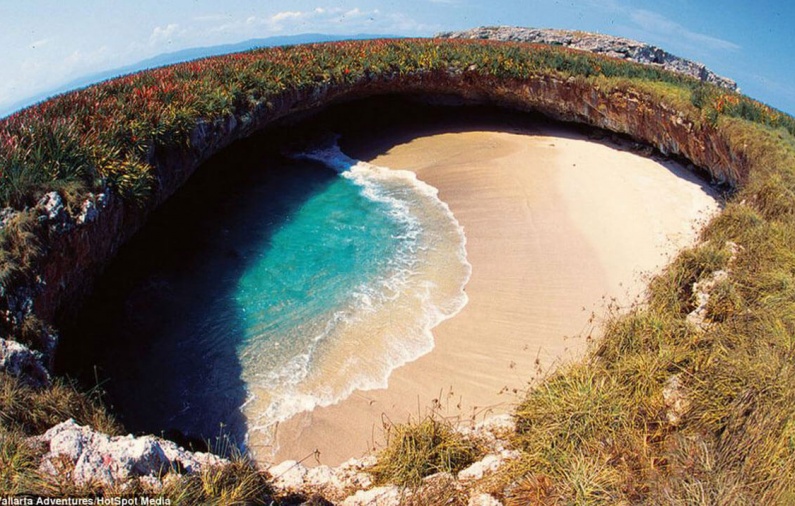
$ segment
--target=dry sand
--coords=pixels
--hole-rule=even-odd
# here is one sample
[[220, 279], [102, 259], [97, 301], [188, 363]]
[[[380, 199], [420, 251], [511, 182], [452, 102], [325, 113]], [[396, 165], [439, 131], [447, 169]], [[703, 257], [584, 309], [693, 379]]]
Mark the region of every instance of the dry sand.
[[421, 179], [436, 187], [465, 230], [472, 275], [466, 289], [470, 301], [459, 314], [434, 328], [435, 350], [392, 373], [387, 390], [360, 391], [336, 405], [296, 416], [279, 427], [277, 461], [303, 458], [318, 450], [320, 463], [333, 465], [381, 446], [383, 421], [401, 422], [424, 415], [433, 405], [444, 415], [479, 421], [490, 415], [509, 412], [538, 373], [583, 353], [594, 327], [590, 315], [603, 315], [607, 301], [615, 299], [624, 306], [643, 292], [645, 275], [659, 271], [677, 250], [694, 242], [698, 229], [718, 208], [713, 194], [700, 181], [676, 163], [638, 156], [620, 145], [595, 142], [562, 127], [538, 126], [507, 132], [476, 130], [445, 134], [421, 135], [397, 146], [392, 138], [374, 136], [363, 149], [348, 148], [352, 156], [381, 151], [382, 155], [366, 160], [378, 165], [415, 171]]

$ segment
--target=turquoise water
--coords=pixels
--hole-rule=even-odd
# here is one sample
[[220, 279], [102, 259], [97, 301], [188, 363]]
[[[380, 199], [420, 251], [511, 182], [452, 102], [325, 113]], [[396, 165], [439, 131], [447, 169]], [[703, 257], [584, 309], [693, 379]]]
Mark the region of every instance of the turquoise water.
[[[346, 158], [334, 145], [271, 168], [267, 177], [256, 173], [235, 187], [223, 189], [228, 195], [211, 203], [185, 196], [178, 213], [153, 224], [140, 240], [123, 254], [106, 291], [100, 290], [80, 328], [81, 340], [94, 343], [71, 350], [88, 376], [94, 364], [128, 430], [158, 433], [165, 430], [206, 438], [229, 432], [255, 452], [265, 454], [273, 450], [275, 427], [295, 414], [341, 400], [356, 390], [385, 387], [391, 370], [433, 349], [432, 327], [456, 313], [466, 302], [463, 287], [469, 276], [462, 229], [433, 188], [417, 180], [413, 173], [377, 167]], [[77, 339], [64, 339], [67, 350]]]
[[[289, 216], [285, 224], [273, 234], [268, 250], [249, 252], [253, 259], [238, 281], [233, 297], [234, 305], [239, 311], [235, 318], [241, 318], [245, 337], [238, 345], [239, 354], [245, 355], [250, 347], [256, 347], [256, 357], [251, 357], [276, 375], [282, 374], [284, 382], [300, 375], [304, 370], [294, 371], [290, 365], [306, 368], [314, 350], [314, 343], [325, 335], [328, 323], [340, 309], [351, 303], [351, 298], [376, 278], [386, 276], [395, 264], [412, 262], [410, 258], [399, 258], [405, 251], [406, 224], [392, 219], [386, 204], [372, 201], [361, 195], [361, 188], [348, 179], [338, 178], [316, 194]], [[284, 357], [291, 357], [285, 364]]]
[[[270, 253], [244, 273], [238, 285], [238, 304], [246, 310], [246, 343], [240, 351], [249, 397], [243, 410], [248, 422], [250, 448], [256, 453], [274, 451], [273, 431], [277, 423], [298, 413], [340, 401], [357, 389], [385, 388], [391, 371], [433, 349], [432, 327], [459, 311], [467, 301], [463, 288], [470, 275], [463, 231], [446, 205], [438, 199], [437, 190], [418, 180], [413, 173], [383, 168], [348, 158], [334, 145], [298, 156], [325, 164], [341, 176], [322, 193], [311, 198], [274, 237]], [[262, 297], [262, 286], [271, 286], [276, 297]], [[297, 253], [296, 244], [306, 246]]]

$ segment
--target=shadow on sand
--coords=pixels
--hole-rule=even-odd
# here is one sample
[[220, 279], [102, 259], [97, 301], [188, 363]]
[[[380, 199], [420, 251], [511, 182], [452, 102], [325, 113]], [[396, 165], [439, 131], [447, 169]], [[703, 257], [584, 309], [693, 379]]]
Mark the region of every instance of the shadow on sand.
[[242, 311], [233, 297], [239, 280], [252, 261], [268, 251], [271, 238], [295, 210], [337, 177], [332, 171], [311, 163], [289, 161], [278, 155], [278, 142], [261, 135], [235, 144], [212, 158], [193, 176], [187, 185], [154, 214], [145, 227], [119, 252], [76, 319], [62, 324], [62, 339], [56, 363], [58, 371], [78, 378], [85, 388], [100, 384], [112, 409], [130, 432], [159, 434], [200, 450], [208, 440], [214, 447], [245, 449], [246, 421], [239, 408], [246, 402], [246, 386], [241, 378], [242, 368], [237, 352], [244, 337]]

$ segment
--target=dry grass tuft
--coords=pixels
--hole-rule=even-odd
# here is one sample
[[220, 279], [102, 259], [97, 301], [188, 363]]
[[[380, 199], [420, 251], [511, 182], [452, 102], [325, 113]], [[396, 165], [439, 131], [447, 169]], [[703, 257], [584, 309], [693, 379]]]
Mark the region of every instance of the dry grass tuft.
[[478, 441], [464, 435], [456, 430], [452, 423], [433, 415], [429, 415], [419, 422], [390, 426], [387, 432], [387, 445], [379, 454], [377, 464], [370, 470], [378, 483], [391, 483], [407, 487], [417, 487], [425, 477], [438, 473], [456, 473], [471, 464], [484, 453], [481, 445]]
[[121, 426], [108, 412], [100, 402], [98, 391], [88, 393], [79, 391], [73, 382], [57, 378], [49, 388], [36, 389], [5, 373], [0, 373], [0, 420], [5, 430], [16, 430], [29, 435], [39, 435], [51, 427], [72, 417], [81, 425], [90, 425], [96, 429], [112, 435], [121, 434]]

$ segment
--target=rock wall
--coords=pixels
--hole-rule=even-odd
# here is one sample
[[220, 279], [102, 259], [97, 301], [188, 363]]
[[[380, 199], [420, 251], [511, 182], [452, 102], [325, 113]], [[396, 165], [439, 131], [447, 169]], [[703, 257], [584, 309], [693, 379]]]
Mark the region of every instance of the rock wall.
[[163, 488], [161, 479], [169, 473], [184, 474], [197, 474], [212, 468], [226, 465], [230, 461], [208, 453], [187, 451], [170, 441], [152, 436], [135, 437], [131, 435], [113, 437], [94, 431], [91, 427], [78, 425], [72, 418], [49, 429], [45, 434], [30, 438], [28, 442], [44, 453], [39, 468], [43, 474], [57, 476], [61, 473], [64, 467], [68, 468], [73, 482], [78, 485], [97, 483], [109, 486], [122, 485], [134, 478], [144, 479], [155, 492]]
[[709, 82], [733, 91], [738, 91], [736, 81], [717, 75], [702, 64], [676, 56], [652, 45], [624, 38], [594, 33], [554, 29], [542, 29], [502, 26], [500, 27], [482, 27], [459, 32], [445, 32], [435, 35], [440, 38], [463, 39], [481, 39], [535, 43], [562, 46], [635, 62], [643, 64], [659, 66], [666, 70], [690, 76], [705, 82]]
[[[465, 71], [431, 71], [409, 74], [370, 75], [355, 82], [338, 84], [320, 83], [313, 88], [286, 91], [271, 101], [245, 113], [211, 123], [201, 122], [192, 130], [191, 147], [153, 150], [148, 157], [155, 171], [156, 191], [151, 204], [142, 208], [125, 202], [108, 191], [89, 196], [77, 215], [70, 214], [56, 193], [48, 194], [33, 210], [38, 221], [42, 253], [34, 269], [37, 275], [0, 299], [0, 312], [8, 329], [18, 328], [31, 314], [47, 324], [54, 324], [76, 309], [92, 287], [95, 280], [122, 244], [142, 226], [150, 213], [178, 189], [197, 168], [212, 155], [232, 143], [283, 119], [306, 114], [331, 104], [379, 95], [413, 95], [427, 97], [454, 97], [465, 103], [491, 104], [526, 111], [537, 111], [556, 119], [585, 124], [628, 135], [667, 154], [682, 156], [708, 172], [715, 181], [736, 185], [744, 179], [747, 169], [743, 154], [735, 150], [718, 130], [709, 124], [695, 122], [672, 107], [636, 91], [608, 91], [597, 88], [584, 79], [540, 76], [524, 80], [497, 78], [482, 74], [474, 65]], [[56, 343], [53, 338], [41, 351], [50, 359]]]

